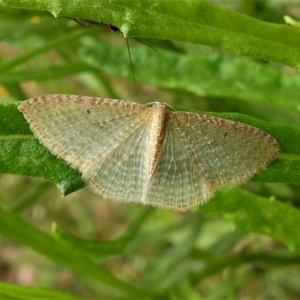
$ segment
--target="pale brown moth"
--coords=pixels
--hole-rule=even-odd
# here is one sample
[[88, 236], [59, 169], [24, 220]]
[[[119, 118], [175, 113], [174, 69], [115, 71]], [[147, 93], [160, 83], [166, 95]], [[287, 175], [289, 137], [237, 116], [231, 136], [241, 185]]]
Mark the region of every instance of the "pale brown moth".
[[156, 103], [151, 108], [141, 104], [112, 99], [69, 95], [46, 95], [25, 101], [19, 107], [29, 124], [31, 129], [40, 142], [54, 154], [80, 171], [88, 187], [104, 199], [122, 202], [133, 202], [180, 211], [185, 211], [206, 202], [216, 190], [226, 186], [242, 184], [266, 167], [280, 151], [279, 143], [269, 134], [255, 127], [229, 120], [190, 112], [170, 111], [164, 103]]

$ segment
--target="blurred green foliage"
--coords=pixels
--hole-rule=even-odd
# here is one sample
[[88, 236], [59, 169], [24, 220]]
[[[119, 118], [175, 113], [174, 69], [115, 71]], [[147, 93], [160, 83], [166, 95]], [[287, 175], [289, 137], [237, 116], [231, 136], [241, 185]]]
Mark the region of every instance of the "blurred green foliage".
[[[254, 125], [271, 133], [281, 143], [283, 155], [243, 188], [229, 188], [221, 191], [206, 205], [186, 214], [146, 208], [138, 205], [107, 203], [86, 191], [78, 191], [61, 200], [54, 186], [42, 180], [4, 175], [0, 179], [0, 294], [3, 299], [148, 299], [218, 299], [251, 298], [298, 299], [300, 292], [300, 230], [298, 226], [300, 200], [299, 179], [299, 115], [300, 77], [298, 73], [300, 56], [300, 31], [282, 24], [282, 17], [287, 12], [297, 12], [295, 1], [187, 1], [184, 6], [181, 1], [80, 1], [24, 1], [0, 0], [0, 172], [36, 176], [55, 182], [65, 195], [84, 187], [79, 173], [51, 155], [32, 135], [26, 122], [17, 109], [18, 102], [45, 93], [66, 93], [116, 98], [143, 103], [161, 101], [185, 110], [208, 111], [212, 114]], [[49, 12], [56, 16], [88, 19], [118, 26], [128, 38], [137, 85], [134, 85], [125, 41], [122, 34], [110, 33], [98, 26], [83, 27], [68, 18], [54, 18]], [[24, 287], [24, 278], [16, 276], [29, 266], [34, 275], [27, 275], [30, 288]], [[154, 47], [155, 51], [129, 37], [134, 37]]]

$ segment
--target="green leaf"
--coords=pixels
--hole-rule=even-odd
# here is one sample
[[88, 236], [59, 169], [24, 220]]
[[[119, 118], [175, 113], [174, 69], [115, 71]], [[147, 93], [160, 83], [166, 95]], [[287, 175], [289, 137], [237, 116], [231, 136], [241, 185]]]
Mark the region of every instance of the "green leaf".
[[69, 233], [56, 224], [52, 224], [52, 231], [55, 238], [60, 242], [64, 244], [68, 244], [70, 247], [74, 247], [87, 256], [89, 256], [97, 258], [119, 253], [121, 253], [136, 236], [144, 223], [151, 212], [153, 212], [153, 208], [149, 208], [141, 213], [139, 217], [135, 221], [125, 235], [113, 241], [85, 240], [79, 238]]
[[31, 176], [40, 177], [55, 183], [63, 195], [68, 194], [85, 186], [78, 171], [73, 169], [67, 164], [53, 155], [43, 146], [39, 142], [32, 134], [24, 117], [17, 109], [18, 104], [14, 103], [0, 105], [0, 150], [0, 173], [6, 173]]
[[20, 82], [31, 80], [39, 80], [37, 81], [46, 80], [62, 77], [88, 71], [92, 69], [82, 62], [72, 63], [67, 63], [61, 66], [44, 68], [33, 70], [29, 70], [13, 72], [2, 72], [0, 75], [0, 82], [3, 84], [9, 83]]
[[0, 295], [2, 300], [3, 298], [1, 297], [11, 297], [12, 299], [25, 300], [50, 300], [48, 299], [57, 300], [80, 300], [80, 298], [63, 293], [47, 289], [36, 288], [24, 287], [18, 285], [6, 283], [0, 281]]
[[285, 253], [281, 254], [267, 252], [267, 253], [242, 254], [234, 256], [226, 256], [223, 258], [218, 258], [202, 269], [195, 274], [198, 280], [207, 279], [208, 276], [213, 275], [223, 270], [228, 268], [233, 269], [238, 267], [242, 265], [250, 264], [252, 263], [257, 264], [261, 263], [265, 265], [270, 264], [271, 266], [276, 265], [277, 269], [281, 265], [285, 266], [290, 265], [298, 265], [300, 260], [300, 255], [295, 255], [295, 253]]
[[182, 41], [207, 45], [228, 51], [240, 55], [244, 55], [266, 60], [275, 61], [299, 69], [300, 55], [300, 33], [297, 29], [283, 25], [267, 23], [212, 4], [206, 1], [192, 0], [183, 6], [182, 1], [164, 0], [125, 1], [121, 0], [113, 0], [108, 3], [104, 0], [100, 1], [88, 0], [78, 2], [65, 0], [56, 1], [48, 0], [41, 1], [37, 0], [18, 1], [14, 0], [0, 0], [0, 6], [18, 8], [49, 11], [56, 17], [60, 16], [87, 19], [114, 25], [120, 28], [125, 37], [143, 37]]
[[35, 57], [49, 50], [60, 46], [72, 41], [82, 35], [82, 31], [81, 33], [74, 33], [64, 37], [55, 39], [50, 41], [39, 47], [35, 47], [29, 51], [28, 51], [24, 54], [17, 57], [17, 58], [7, 62], [0, 64], [0, 71], [1, 73], [5, 73], [9, 70], [11, 70], [16, 67], [23, 64], [24, 63], [30, 59]]
[[290, 250], [300, 252], [300, 229], [297, 225], [300, 218], [300, 214], [299, 210], [287, 204], [280, 202], [273, 198], [268, 199], [258, 196], [236, 187], [232, 188], [228, 188], [218, 192], [212, 200], [203, 207], [198, 208], [198, 211], [208, 214], [212, 216], [220, 217], [229, 221], [234, 224], [236, 228], [248, 231], [267, 235], [279, 240], [286, 244]]
[[[65, 195], [85, 186], [79, 172], [70, 167], [67, 163], [53, 155], [42, 145], [38, 141], [29, 130], [29, 126], [22, 115], [17, 109], [17, 104], [13, 103], [0, 105], [0, 132], [1, 136], [0, 143], [0, 173], [7, 173], [31, 176], [44, 178], [56, 184], [60, 191]], [[260, 128], [272, 134], [279, 142], [284, 153], [287, 153], [287, 162], [284, 157], [274, 162], [264, 171], [260, 173], [256, 180], [271, 182], [289, 182], [300, 183], [299, 164], [299, 155], [300, 149], [293, 141], [295, 137], [300, 137], [300, 129], [295, 127], [290, 126], [273, 124], [243, 115], [233, 114], [219, 114], [211, 113], [212, 115], [240, 121]], [[14, 119], [14, 122], [9, 121]]]
[[[200, 234], [201, 234], [200, 225], [202, 221], [197, 215], [195, 215], [190, 221], [188, 225], [189, 226], [188, 230], [185, 235], [181, 238], [174, 248], [166, 249], [163, 254], [158, 257], [153, 261], [149, 263], [146, 270], [142, 286], [148, 290], [156, 289], [161, 290], [166, 290], [172, 287], [179, 281], [185, 278], [190, 271], [191, 267], [192, 261], [187, 262], [184, 258], [191, 252]], [[161, 278], [166, 278], [162, 281]]]
[[83, 274], [100, 282], [109, 286], [115, 290], [131, 294], [138, 294], [140, 292], [132, 286], [116, 278], [97, 264], [88, 259], [83, 253], [80, 253], [73, 248], [65, 244], [63, 247], [52, 238], [33, 226], [29, 224], [20, 218], [4, 211], [0, 209], [0, 235], [8, 238], [18, 243], [28, 246], [57, 263], [65, 266], [73, 270], [79, 274]]
[[[132, 60], [138, 81], [163, 88], [187, 91], [201, 97], [218, 97], [263, 104], [280, 109], [293, 110], [300, 112], [300, 107], [298, 103], [300, 96], [300, 77], [298, 73], [294, 74], [284, 73], [279, 69], [267, 64], [258, 63], [245, 58], [228, 56], [216, 53], [210, 54], [196, 54], [198, 55], [171, 53], [160, 49], [157, 53], [148, 47], [143, 46], [138, 48], [131, 48], [131, 54]], [[80, 51], [80, 55], [83, 60], [92, 67], [116, 76], [130, 79], [132, 76], [128, 59], [127, 49], [114, 47], [98, 43], [83, 46]]]

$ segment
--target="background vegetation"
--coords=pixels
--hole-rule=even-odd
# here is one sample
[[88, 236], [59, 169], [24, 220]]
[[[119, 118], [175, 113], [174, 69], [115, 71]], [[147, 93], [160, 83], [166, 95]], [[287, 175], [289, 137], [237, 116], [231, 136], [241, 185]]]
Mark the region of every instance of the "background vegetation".
[[[300, 292], [300, 231], [299, 148], [300, 90], [300, 30], [283, 24], [283, 14], [289, 14], [300, 17], [297, 1], [276, 0], [262, 1], [177, 1], [150, 0], [146, 1], [74, 1], [0, 0], [0, 174], [0, 254], [0, 299], [142, 299], [212, 299], [253, 298], [298, 299]], [[64, 93], [115, 98], [144, 103], [156, 101], [166, 102], [178, 109], [208, 111], [212, 114], [254, 125], [269, 132], [280, 142], [283, 154], [264, 171], [242, 187], [233, 187], [221, 191], [206, 205], [188, 213], [177, 213], [130, 204], [121, 204], [105, 202], [82, 187], [80, 174], [52, 156], [32, 135], [26, 122], [17, 109], [19, 101], [47, 93]], [[84, 27], [65, 17], [92, 20], [118, 26], [123, 33], [111, 33], [101, 26]], [[134, 84], [124, 35], [128, 38], [136, 80]], [[150, 47], [133, 39], [148, 43]], [[62, 199], [60, 192], [67, 196]]]

